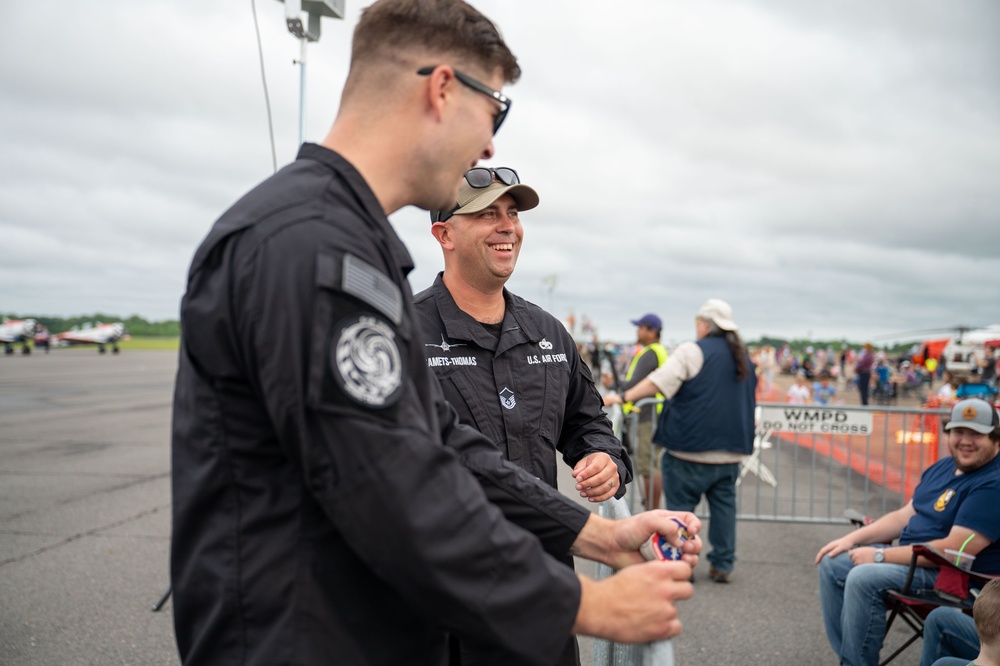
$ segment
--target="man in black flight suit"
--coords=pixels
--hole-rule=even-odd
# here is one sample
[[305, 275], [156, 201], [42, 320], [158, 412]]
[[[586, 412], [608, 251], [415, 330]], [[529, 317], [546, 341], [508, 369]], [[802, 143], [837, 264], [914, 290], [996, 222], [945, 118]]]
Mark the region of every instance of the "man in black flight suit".
[[[431, 287], [415, 297], [428, 365], [437, 374], [445, 396], [465, 423], [473, 426], [493, 441], [504, 456], [556, 489], [558, 452], [571, 467], [579, 493], [595, 502], [622, 496], [631, 477], [630, 462], [602, 408], [601, 398], [569, 332], [554, 316], [504, 289], [514, 270], [524, 234], [519, 213], [537, 207], [539, 199], [534, 189], [521, 183], [515, 169], [477, 167], [467, 172], [460, 183], [457, 210], [431, 212], [432, 233], [443, 250], [445, 268]], [[462, 644], [462, 664], [511, 663], [510, 657]], [[558, 664], [579, 664], [576, 641], [570, 640]], [[562, 561], [572, 567], [572, 557], [567, 555]]]
[[[354, 34], [351, 65], [337, 118], [322, 145], [304, 144], [296, 161], [248, 193], [218, 220], [194, 256], [181, 309], [182, 339], [174, 403], [172, 446], [173, 518], [171, 556], [175, 632], [183, 664], [440, 664], [446, 661], [447, 633], [516, 654], [520, 663], [550, 663], [573, 632], [637, 643], [675, 635], [680, 629], [675, 600], [691, 596], [687, 579], [698, 548], [687, 543], [687, 563], [642, 563], [636, 548], [653, 530], [677, 537], [667, 513], [614, 522], [595, 517], [506, 461], [481, 434], [460, 424], [427, 367], [406, 277], [413, 263], [386, 216], [406, 204], [440, 210], [454, 203], [461, 173], [493, 152], [492, 138], [511, 103], [498, 89], [520, 75], [515, 59], [489, 20], [459, 0], [381, 0], [364, 11]], [[625, 569], [601, 582], [575, 575], [555, 559], [569, 551]]]

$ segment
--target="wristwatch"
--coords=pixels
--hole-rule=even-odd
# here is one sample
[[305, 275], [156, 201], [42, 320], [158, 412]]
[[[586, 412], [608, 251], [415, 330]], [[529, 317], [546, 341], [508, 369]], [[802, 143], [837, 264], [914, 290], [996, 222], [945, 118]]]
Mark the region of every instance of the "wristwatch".
[[880, 548], [875, 551], [873, 558], [873, 563], [883, 563], [885, 560], [884, 549]]

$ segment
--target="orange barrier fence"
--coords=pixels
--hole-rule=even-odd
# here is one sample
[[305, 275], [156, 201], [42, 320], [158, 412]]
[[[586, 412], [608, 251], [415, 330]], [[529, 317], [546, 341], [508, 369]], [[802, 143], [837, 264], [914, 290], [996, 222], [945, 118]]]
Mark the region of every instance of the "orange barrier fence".
[[906, 502], [911, 497], [924, 469], [938, 460], [941, 426], [939, 413], [873, 412], [872, 417], [872, 432], [867, 435], [851, 435], [803, 434], [786, 432], [774, 433], [771, 439], [779, 439], [816, 452], [832, 459], [890, 491], [901, 494]]

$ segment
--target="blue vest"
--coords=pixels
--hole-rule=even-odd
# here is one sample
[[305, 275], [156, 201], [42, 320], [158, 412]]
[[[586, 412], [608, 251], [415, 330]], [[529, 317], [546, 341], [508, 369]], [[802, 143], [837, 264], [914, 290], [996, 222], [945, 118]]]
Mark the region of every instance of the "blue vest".
[[674, 451], [689, 452], [723, 451], [747, 454], [753, 453], [754, 419], [756, 378], [748, 356], [747, 361], [751, 376], [737, 382], [735, 365], [725, 337], [705, 337], [697, 342], [704, 356], [704, 366], [695, 377], [683, 383], [672, 399], [667, 402], [661, 414], [654, 442]]

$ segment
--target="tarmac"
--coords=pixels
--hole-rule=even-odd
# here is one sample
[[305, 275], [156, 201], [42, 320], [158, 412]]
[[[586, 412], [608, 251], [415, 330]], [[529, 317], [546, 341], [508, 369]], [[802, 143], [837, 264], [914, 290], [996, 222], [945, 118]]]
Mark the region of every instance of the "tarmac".
[[[159, 614], [150, 610], [167, 587], [170, 526], [169, 430], [176, 352], [137, 351], [100, 355], [93, 349], [58, 349], [49, 354], [0, 357], [0, 663], [10, 666], [35, 665], [177, 664], [170, 601]], [[673, 641], [677, 665], [706, 663], [790, 666], [837, 663], [823, 632], [813, 556], [822, 545], [845, 532], [847, 525], [739, 522], [736, 571], [729, 585], [712, 583], [704, 563], [696, 570], [695, 596], [679, 605], [685, 631]], [[919, 643], [893, 662], [903, 666], [919, 663]], [[585, 665], [592, 663], [592, 640], [581, 639]], [[900, 644], [905, 633], [894, 628], [886, 646]], [[580, 562], [577, 570], [592, 573], [592, 564]]]

